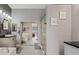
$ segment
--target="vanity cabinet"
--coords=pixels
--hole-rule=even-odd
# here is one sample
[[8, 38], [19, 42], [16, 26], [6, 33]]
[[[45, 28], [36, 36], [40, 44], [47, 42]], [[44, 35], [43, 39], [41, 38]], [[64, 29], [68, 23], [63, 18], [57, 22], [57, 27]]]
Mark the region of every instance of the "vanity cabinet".
[[79, 42], [65, 42], [64, 45], [64, 55], [79, 55]]
[[0, 47], [15, 47], [16, 46], [16, 42], [14, 38], [13, 37], [9, 38], [11, 37], [7, 38], [0, 38]]
[[15, 55], [16, 53], [16, 48], [14, 47], [0, 47], [0, 55]]
[[16, 53], [16, 41], [15, 36], [6, 36], [8, 37], [4, 37], [0, 38], [0, 55], [15, 55]]

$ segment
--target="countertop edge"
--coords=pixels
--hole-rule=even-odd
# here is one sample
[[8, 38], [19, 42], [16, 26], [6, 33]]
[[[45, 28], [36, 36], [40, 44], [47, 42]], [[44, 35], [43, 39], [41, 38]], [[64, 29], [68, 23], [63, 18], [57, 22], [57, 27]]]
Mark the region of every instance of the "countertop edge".
[[74, 45], [67, 42], [63, 42], [66, 44], [73, 46], [77, 48], [79, 48], [79, 46]]

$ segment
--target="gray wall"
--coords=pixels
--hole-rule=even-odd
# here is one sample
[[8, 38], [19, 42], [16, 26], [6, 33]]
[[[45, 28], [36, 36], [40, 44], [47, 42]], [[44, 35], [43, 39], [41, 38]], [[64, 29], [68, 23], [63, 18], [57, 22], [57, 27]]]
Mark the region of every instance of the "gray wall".
[[0, 10], [1, 10], [7, 14], [11, 16], [11, 8], [6, 4], [0, 4]]
[[[46, 54], [51, 54], [55, 55], [59, 54], [63, 54], [64, 49], [63, 44], [64, 46], [63, 42], [66, 41], [70, 41], [71, 39], [71, 5], [48, 5], [47, 10], [46, 23], [47, 21], [46, 35], [46, 45], [47, 43], [46, 48], [46, 52], [47, 50]], [[68, 17], [64, 20], [60, 20], [59, 17], [59, 11], [62, 10], [66, 11], [66, 17]], [[50, 17], [54, 17], [58, 19], [58, 25], [56, 26], [52, 26], [50, 23]]]
[[79, 41], [79, 5], [72, 5], [72, 33], [71, 37], [73, 41]]

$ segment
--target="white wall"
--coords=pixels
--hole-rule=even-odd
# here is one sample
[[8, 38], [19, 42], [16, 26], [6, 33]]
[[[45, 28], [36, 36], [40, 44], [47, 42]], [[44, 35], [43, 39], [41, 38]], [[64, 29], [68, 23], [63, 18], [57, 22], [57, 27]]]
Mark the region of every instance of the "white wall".
[[[63, 42], [66, 41], [70, 41], [71, 39], [71, 5], [48, 5], [47, 10], [47, 17], [46, 15], [47, 26], [46, 33], [47, 31], [46, 36], [46, 44], [47, 42], [46, 50], [47, 50], [46, 54], [51, 54], [55, 55], [59, 54], [63, 54], [64, 47], [62, 46], [64, 45]], [[66, 15], [67, 13], [66, 18], [67, 16], [66, 20], [60, 20], [59, 17], [59, 11], [62, 10], [66, 11]], [[56, 26], [51, 26], [50, 23], [50, 17], [54, 17], [58, 19], [58, 25]]]
[[43, 9], [13, 9], [12, 11], [12, 15], [13, 19], [15, 19], [21, 21], [25, 20], [26, 21], [32, 20], [32, 21], [36, 20], [40, 20], [43, 15], [45, 10]]
[[72, 36], [71, 36], [73, 41], [79, 41], [79, 5], [72, 5]]

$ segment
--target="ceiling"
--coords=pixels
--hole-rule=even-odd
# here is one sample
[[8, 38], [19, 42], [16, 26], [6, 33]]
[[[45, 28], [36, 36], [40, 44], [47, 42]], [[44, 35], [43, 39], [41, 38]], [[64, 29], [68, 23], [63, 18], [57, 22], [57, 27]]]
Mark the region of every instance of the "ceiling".
[[11, 7], [13, 9], [45, 9], [46, 8], [46, 4], [8, 4], [10, 8]]

